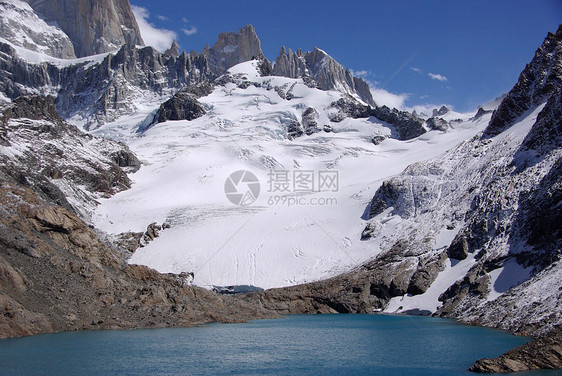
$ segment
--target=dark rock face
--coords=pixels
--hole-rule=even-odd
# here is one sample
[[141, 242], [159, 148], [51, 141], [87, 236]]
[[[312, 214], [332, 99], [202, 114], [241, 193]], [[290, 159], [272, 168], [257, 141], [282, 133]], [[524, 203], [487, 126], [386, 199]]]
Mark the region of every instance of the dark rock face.
[[202, 116], [206, 113], [205, 108], [197, 100], [194, 96], [186, 92], [181, 91], [177, 93], [170, 99], [161, 105], [154, 119], [153, 124], [163, 122], [170, 120], [192, 120]]
[[562, 369], [562, 327], [557, 327], [545, 336], [536, 339], [531, 342], [516, 348], [494, 359], [482, 359], [477, 361], [469, 370], [473, 372], [484, 373], [500, 373], [517, 372], [529, 370], [548, 369]]
[[341, 122], [345, 117], [358, 118], [367, 118], [371, 116], [375, 117], [395, 127], [396, 133], [396, 138], [403, 140], [408, 140], [419, 136], [427, 132], [423, 126], [423, 120], [418, 118], [407, 112], [389, 108], [386, 106], [372, 108], [372, 107], [363, 104], [348, 95], [332, 103], [330, 107], [338, 109], [338, 112], [331, 116], [331, 122]]
[[55, 107], [54, 99], [50, 96], [46, 97], [36, 96], [22, 96], [17, 98], [13, 101], [13, 105], [7, 107], [3, 112], [3, 117], [6, 121], [10, 119], [16, 119], [25, 118], [35, 120], [44, 120], [59, 124], [65, 123], [64, 121], [59, 115]]
[[272, 72], [272, 66], [270, 62], [266, 58], [262, 57], [261, 56], [259, 60], [258, 69], [259, 71], [261, 76], [270, 76]]
[[481, 107], [479, 107], [476, 114], [475, 115], [472, 119], [472, 120], [476, 120], [480, 118], [486, 114], [493, 112], [490, 110], [485, 110]]
[[485, 133], [489, 137], [494, 136], [511, 126], [516, 119], [524, 114], [528, 110], [537, 106], [546, 101], [551, 94], [562, 87], [562, 67], [559, 63], [562, 59], [562, 24], [555, 34], [549, 33], [542, 45], [538, 48], [533, 59], [525, 68], [519, 77], [518, 81], [494, 112]]
[[443, 119], [438, 117], [431, 117], [433, 118], [429, 118], [426, 122], [427, 126], [431, 129], [438, 130], [444, 132], [448, 130], [449, 126], [447, 122]]
[[386, 137], [381, 135], [377, 135], [372, 137], [371, 141], [374, 145], [378, 145], [383, 142], [386, 138]]
[[310, 52], [303, 53], [300, 49], [294, 52], [291, 49], [287, 52], [283, 46], [273, 67], [272, 74], [274, 75], [292, 78], [304, 78], [309, 86], [318, 88], [322, 90], [338, 90], [348, 94], [356, 94], [366, 103], [372, 106], [375, 106], [368, 84], [360, 78], [353, 77], [350, 72], [337, 62], [325, 52], [317, 48]]
[[[530, 155], [540, 156], [562, 147], [562, 88], [559, 87], [551, 93], [545, 106], [537, 117], [537, 121], [524, 140], [519, 152], [514, 160], [520, 159], [524, 161], [524, 164], [528, 165], [533, 163], [532, 159]], [[519, 162], [519, 166], [522, 167], [521, 162]]]
[[51, 95], [57, 97], [57, 90], [51, 88], [57, 87], [61, 83], [60, 74], [60, 69], [50, 64], [45, 63], [41, 64], [30, 64], [17, 57], [16, 51], [9, 45], [0, 42], [0, 91], [6, 96], [12, 100], [23, 95], [32, 94], [30, 88], [36, 88], [39, 93], [44, 96]]
[[123, 44], [144, 45], [135, 17], [132, 11], [128, 0], [24, 0], [48, 22], [56, 22], [59, 26], [71, 39], [77, 56], [82, 57], [108, 52], [120, 48]]
[[312, 107], [308, 107], [303, 113], [302, 117], [302, 121], [304, 132], [308, 135], [315, 133], [320, 131], [317, 120], [319, 116], [318, 112]]
[[466, 237], [461, 235], [457, 235], [452, 242], [447, 251], [450, 258], [459, 260], [463, 260], [468, 257], [469, 249], [468, 243]]
[[345, 96], [337, 101], [331, 103], [331, 107], [338, 109], [339, 113], [332, 117], [331, 121], [338, 122], [342, 120], [346, 117], [350, 117], [355, 119], [360, 118], [368, 118], [371, 113], [371, 108], [367, 106], [360, 103], [350, 96]]
[[421, 259], [418, 267], [412, 276], [408, 286], [407, 293], [414, 295], [422, 294], [427, 291], [440, 272], [445, 268], [445, 261], [447, 257], [447, 252], [443, 252], [435, 256], [432, 256], [427, 259]]
[[407, 112], [395, 109], [391, 109], [386, 106], [376, 107], [371, 113], [371, 115], [396, 127], [399, 140], [407, 140], [415, 138], [427, 132], [423, 127], [423, 120], [420, 119]]
[[143, 131], [149, 128], [155, 124], [171, 120], [192, 120], [203, 116], [206, 112], [205, 108], [197, 99], [208, 95], [213, 91], [214, 87], [213, 85], [207, 82], [203, 82], [203, 83], [192, 85], [178, 92], [170, 99], [162, 104], [159, 108], [152, 122], [147, 128], [139, 129], [139, 131]]
[[305, 132], [305, 131], [301, 123], [296, 120], [291, 120], [287, 125], [287, 136], [289, 140], [302, 136]]

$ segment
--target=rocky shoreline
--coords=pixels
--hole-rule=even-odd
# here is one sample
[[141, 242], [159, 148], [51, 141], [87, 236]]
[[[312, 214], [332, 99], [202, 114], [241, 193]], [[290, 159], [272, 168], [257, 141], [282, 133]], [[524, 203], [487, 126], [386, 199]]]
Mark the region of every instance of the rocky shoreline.
[[469, 370], [473, 372], [484, 373], [506, 373], [530, 370], [549, 369], [562, 369], [562, 328], [559, 326], [544, 336], [539, 337], [528, 343], [518, 347], [496, 358], [478, 360]]

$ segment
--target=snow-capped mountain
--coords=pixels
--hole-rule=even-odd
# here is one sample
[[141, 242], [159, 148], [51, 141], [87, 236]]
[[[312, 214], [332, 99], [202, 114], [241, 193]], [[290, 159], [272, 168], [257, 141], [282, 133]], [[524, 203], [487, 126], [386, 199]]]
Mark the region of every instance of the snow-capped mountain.
[[[249, 25], [237, 31], [221, 34], [213, 48], [206, 47], [200, 54], [195, 52], [177, 54], [157, 52], [153, 47], [140, 48], [132, 44], [126, 44], [116, 52], [78, 59], [58, 59], [32, 52], [8, 41], [0, 42], [1, 51], [0, 60], [0, 91], [5, 98], [14, 99], [21, 95], [37, 94], [54, 96], [58, 112], [78, 127], [96, 128], [105, 123], [118, 123], [121, 118], [134, 116], [139, 125], [147, 118], [151, 119], [160, 104], [178, 91], [191, 85], [216, 79], [234, 65], [255, 58], [260, 58], [263, 62], [261, 73], [267, 76], [271, 70], [270, 64], [263, 56], [258, 38], [253, 27]], [[319, 81], [310, 78], [308, 69], [302, 73], [309, 84], [324, 90], [339, 90], [372, 104], [372, 98], [366, 89], [366, 83], [359, 78], [354, 78], [327, 54], [318, 52], [319, 60], [329, 63], [323, 68], [315, 68], [313, 77]]]
[[[381, 248], [360, 241], [364, 221], [360, 218], [365, 206], [381, 180], [400, 171], [412, 162], [439, 155], [452, 145], [483, 130], [489, 117], [457, 124], [448, 132], [432, 131], [408, 143], [391, 138], [394, 128], [372, 116], [351, 117], [344, 113], [339, 105], [343, 93], [312, 88], [305, 79], [261, 75], [259, 59], [237, 65], [216, 80], [213, 92], [188, 102], [190, 107], [196, 100], [203, 112], [189, 120], [155, 123], [141, 135], [126, 142], [145, 165], [133, 176], [133, 188], [101, 202], [94, 214], [95, 226], [113, 234], [143, 231], [151, 222], [168, 223], [172, 226], [148, 245], [135, 252], [130, 262], [144, 264], [164, 272], [196, 272], [195, 283], [206, 286], [243, 284], [264, 287], [279, 287], [323, 278], [353, 267], [377, 254]], [[295, 191], [292, 187], [287, 191], [276, 191], [271, 173], [287, 174], [292, 178], [300, 171], [337, 174], [340, 183], [327, 191]], [[239, 170], [249, 170], [257, 176], [261, 184], [261, 194], [253, 205], [239, 207], [230, 202], [224, 192], [224, 183], [230, 174]], [[108, 124], [93, 133], [109, 135], [117, 131]], [[372, 140], [380, 138], [384, 141], [376, 146]], [[309, 205], [315, 202], [328, 202], [328, 205]], [[307, 204], [288, 206], [298, 200]]]
[[372, 97], [368, 84], [360, 78], [353, 77], [349, 70], [346, 69], [332, 58], [323, 50], [316, 48], [311, 52], [303, 53], [301, 49], [293, 53], [291, 49], [287, 52], [283, 46], [276, 60], [272, 73], [274, 75], [292, 78], [299, 78], [303, 77], [308, 84], [313, 87], [317, 87], [323, 90], [336, 90], [345, 93], [352, 94], [356, 94], [366, 103], [375, 107], [376, 105]]
[[485, 113], [469, 122], [484, 125], [472, 136], [434, 159], [409, 165], [403, 172], [383, 182], [378, 188], [365, 212], [368, 222], [361, 235], [365, 243], [381, 250], [376, 257], [350, 272], [323, 282], [265, 293], [263, 297], [267, 307], [293, 312], [337, 311], [342, 312], [370, 312], [374, 309], [391, 313], [410, 312], [459, 318], [466, 322], [503, 328], [522, 333], [543, 334], [562, 322], [562, 304], [559, 288], [562, 283], [560, 255], [562, 212], [560, 206], [562, 191], [560, 168], [562, 155], [562, 103], [561, 96], [562, 30], [561, 26], [555, 34], [549, 34], [531, 62], [526, 67], [515, 86], [503, 99], [492, 115]]
[[[128, 263], [145, 265], [165, 273], [195, 272], [194, 283], [200, 286], [250, 285], [267, 288], [313, 283], [259, 294], [261, 308], [284, 312], [406, 312], [458, 317], [471, 322], [541, 334], [560, 321], [560, 198], [562, 29], [549, 35], [508, 95], [472, 114], [458, 114], [446, 108], [436, 109], [432, 116], [412, 114], [375, 104], [367, 85], [318, 47], [310, 52], [282, 50], [273, 65], [264, 56], [253, 26], [220, 35], [216, 43], [200, 52], [180, 52], [176, 42], [165, 54], [139, 44], [127, 11], [106, 7], [102, 1], [92, 2], [93, 9], [113, 10], [106, 36], [118, 25], [129, 25], [130, 37], [121, 35], [90, 51], [76, 47], [97, 36], [82, 30], [71, 31], [58, 20], [59, 10], [48, 11], [49, 1], [28, 1], [32, 8], [16, 0], [6, 0], [0, 3], [7, 10], [0, 22], [14, 26], [0, 40], [0, 99], [4, 104], [0, 154], [9, 180], [22, 184], [20, 177], [30, 175], [33, 189], [73, 211], [115, 241], [152, 229], [150, 239], [133, 253]], [[58, 35], [65, 44], [69, 35], [79, 59], [57, 59], [63, 53], [42, 48], [44, 35]], [[60, 29], [41, 23], [43, 19], [58, 21]], [[88, 132], [67, 126], [59, 116]], [[36, 22], [29, 30], [17, 22]], [[53, 96], [51, 100], [19, 95]], [[156, 238], [157, 223], [166, 225]], [[128, 8], [128, 1], [117, 1], [118, 7]], [[551, 289], [549, 294], [537, 294], [540, 289]]]

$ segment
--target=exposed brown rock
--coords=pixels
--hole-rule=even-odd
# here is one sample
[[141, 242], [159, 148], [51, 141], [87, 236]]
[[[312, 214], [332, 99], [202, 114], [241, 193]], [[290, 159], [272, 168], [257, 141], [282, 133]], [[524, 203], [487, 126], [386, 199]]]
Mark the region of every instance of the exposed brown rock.
[[189, 286], [173, 275], [164, 275], [144, 266], [126, 265], [124, 254], [101, 241], [94, 231], [68, 210], [41, 200], [32, 190], [3, 180], [0, 185], [0, 338], [72, 330], [186, 326], [214, 321], [223, 322], [240, 322], [251, 318], [278, 317], [275, 313], [235, 297], [221, 295], [199, 288]]

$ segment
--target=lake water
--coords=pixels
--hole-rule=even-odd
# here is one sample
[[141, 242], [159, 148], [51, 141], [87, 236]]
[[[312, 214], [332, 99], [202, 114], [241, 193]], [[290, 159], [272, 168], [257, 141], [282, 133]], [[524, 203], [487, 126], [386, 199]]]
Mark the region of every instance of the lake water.
[[[529, 340], [502, 331], [461, 325], [449, 320], [425, 317], [374, 315], [296, 315], [280, 320], [260, 320], [245, 324], [213, 324], [201, 327], [161, 329], [77, 332], [43, 335], [24, 338], [0, 340], [0, 375], [264, 375], [473, 375], [465, 370], [476, 360], [483, 357], [494, 357]], [[552, 375], [561, 373], [551, 372], [530, 373], [536, 375]]]

